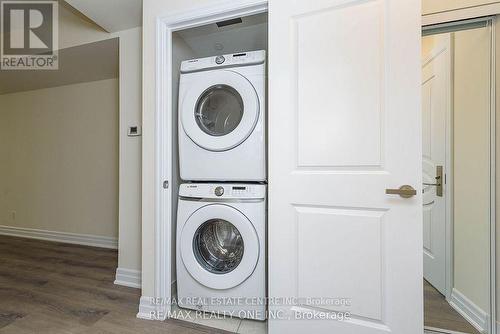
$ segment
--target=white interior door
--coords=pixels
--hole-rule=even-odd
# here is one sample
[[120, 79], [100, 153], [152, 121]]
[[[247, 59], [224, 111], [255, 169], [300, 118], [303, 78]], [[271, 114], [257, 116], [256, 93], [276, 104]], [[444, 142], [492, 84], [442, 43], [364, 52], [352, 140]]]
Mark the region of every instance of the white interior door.
[[[449, 117], [450, 99], [450, 67], [451, 63], [450, 54], [450, 33], [432, 36], [428, 41], [435, 45], [423, 61], [422, 72], [422, 103], [423, 157], [422, 161], [423, 177], [423, 243], [424, 265], [424, 278], [439, 291], [446, 296], [446, 250], [447, 246], [446, 233], [446, 219], [445, 184], [447, 132], [447, 117]], [[440, 193], [439, 187], [431, 184], [442, 185]], [[439, 173], [440, 166], [443, 172]]]
[[[421, 82], [420, 29], [420, 0], [320, 0], [310, 1], [270, 0], [269, 7], [269, 289], [271, 318], [268, 333], [361, 334], [391, 333], [418, 334], [423, 333], [421, 145], [422, 141], [420, 89]], [[397, 189], [403, 185], [409, 185], [416, 189], [415, 196], [408, 198], [386, 194], [387, 187]], [[318, 320], [326, 316], [333, 318], [336, 311], [350, 311], [349, 321]], [[350, 299], [350, 305], [343, 306], [334, 304], [336, 298]]]

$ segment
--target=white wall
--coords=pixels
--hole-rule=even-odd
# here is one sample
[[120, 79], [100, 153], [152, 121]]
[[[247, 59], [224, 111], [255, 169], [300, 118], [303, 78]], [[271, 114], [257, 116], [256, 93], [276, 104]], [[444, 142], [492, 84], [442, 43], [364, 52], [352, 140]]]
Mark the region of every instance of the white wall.
[[490, 112], [490, 34], [489, 27], [455, 32], [454, 35], [454, 172], [454, 287], [484, 311], [489, 313], [489, 237], [490, 183], [489, 176], [490, 152], [489, 122]]
[[120, 69], [119, 82], [120, 92], [119, 169], [119, 268], [136, 272], [141, 271], [141, 200], [142, 196], [141, 189], [142, 185], [141, 176], [142, 137], [127, 137], [126, 132], [129, 125], [141, 125], [142, 119], [142, 27], [117, 32], [111, 34], [104, 31], [98, 26], [75, 15], [63, 6], [60, 6], [60, 28], [59, 35], [61, 48], [67, 47], [118, 37], [120, 45]]
[[0, 95], [0, 123], [3, 127], [0, 149], [3, 153], [0, 192], [2, 196], [0, 203], [0, 224], [15, 227], [84, 234], [116, 238], [118, 231], [118, 79], [106, 80], [17, 93]]
[[142, 28], [140, 27], [126, 30], [111, 34], [104, 31], [98, 26], [75, 15], [63, 6], [60, 6], [59, 27], [60, 48], [64, 48], [111, 38], [119, 37], [120, 47], [120, 70], [119, 83], [120, 95], [119, 166], [119, 268], [135, 271], [141, 271], [141, 200], [142, 196], [141, 189], [142, 185], [141, 178], [142, 170], [141, 166], [142, 144], [142, 137], [127, 137], [126, 132], [129, 125], [142, 125]]

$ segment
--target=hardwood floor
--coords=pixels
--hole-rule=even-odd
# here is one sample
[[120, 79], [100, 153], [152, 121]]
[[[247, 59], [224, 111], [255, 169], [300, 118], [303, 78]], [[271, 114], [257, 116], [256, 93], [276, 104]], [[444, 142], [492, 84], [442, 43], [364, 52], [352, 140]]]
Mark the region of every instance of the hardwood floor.
[[[22, 334], [27, 333], [48, 334], [71, 333], [80, 334], [107, 334], [111, 333], [130, 334], [135, 333], [200, 334], [204, 333], [217, 334], [232, 333], [174, 319], [162, 322], [141, 320], [136, 318], [141, 290], [114, 285], [115, 273], [117, 265], [117, 252], [112, 250], [14, 237], [0, 236], [0, 334]], [[425, 325], [435, 327], [475, 334], [479, 333], [449, 306], [442, 295], [428, 283], [424, 281], [425, 307]]]
[[439, 293], [434, 287], [424, 280], [424, 322], [425, 326], [473, 334], [481, 334], [471, 325], [457, 312], [449, 305], [444, 296]]
[[221, 334], [229, 332], [177, 320], [170, 320], [162, 322], [137, 319], [138, 303], [141, 290], [114, 285], [115, 273], [117, 265], [117, 252], [112, 250], [14, 237], [0, 236], [0, 334], [14, 333], [19, 334], [27, 333], [48, 334], [70, 333], [87, 334], [103, 334], [116, 333], [125, 334], [140, 333], [199, 334], [206, 333]]

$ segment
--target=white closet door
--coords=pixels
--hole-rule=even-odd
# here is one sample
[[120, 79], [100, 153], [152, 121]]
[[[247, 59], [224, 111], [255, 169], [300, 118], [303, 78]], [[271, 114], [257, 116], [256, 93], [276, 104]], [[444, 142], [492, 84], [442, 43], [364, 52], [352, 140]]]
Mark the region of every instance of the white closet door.
[[[360, 334], [419, 334], [423, 333], [422, 278], [422, 147], [421, 121], [420, 0], [269, 0], [269, 279], [270, 311], [276, 318], [269, 321], [269, 333]], [[386, 189], [397, 189], [405, 184], [416, 189], [414, 196], [407, 198], [386, 193]], [[350, 320], [343, 321], [318, 319], [325, 316], [333, 317], [336, 311], [350, 311]], [[338, 298], [350, 299], [350, 305], [331, 305]], [[317, 320], [302, 320], [311, 316]]]
[[[423, 155], [422, 164], [424, 186], [423, 187], [423, 262], [424, 278], [440, 292], [444, 295], [448, 296], [446, 289], [446, 250], [447, 246], [446, 231], [446, 199], [447, 193], [445, 188], [446, 154], [446, 128], [447, 118], [450, 112], [451, 94], [451, 33], [432, 36], [436, 45], [422, 65], [422, 111]], [[438, 187], [430, 184], [441, 184], [441, 194]], [[440, 167], [442, 172], [438, 173]]]

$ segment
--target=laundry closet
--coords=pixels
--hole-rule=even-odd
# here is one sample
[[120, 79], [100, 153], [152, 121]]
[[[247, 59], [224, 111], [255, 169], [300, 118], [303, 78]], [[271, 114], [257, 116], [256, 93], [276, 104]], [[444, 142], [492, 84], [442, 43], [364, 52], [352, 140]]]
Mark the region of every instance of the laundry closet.
[[240, 333], [266, 333], [267, 261], [266, 253], [267, 215], [267, 29], [267, 12], [172, 32], [172, 119], [169, 123], [172, 127], [172, 177], [169, 186], [172, 190], [171, 261], [172, 265], [171, 290], [175, 303], [172, 307], [172, 317], [212, 327]]
[[[156, 1], [144, 1], [143, 215], [143, 288], [138, 317], [164, 321], [174, 307], [156, 302], [185, 294], [180, 279], [201, 290], [217, 281], [222, 286], [209, 288], [216, 295], [227, 295], [236, 287], [245, 287], [242, 296], [268, 295], [268, 326], [262, 326], [270, 333], [422, 333], [422, 204], [421, 69], [420, 48], [421, 4], [417, 1], [287, 1], [283, 0], [201, 1]], [[218, 134], [241, 124], [227, 112], [221, 123], [210, 110], [224, 98], [234, 108], [249, 98], [238, 90], [239, 98], [225, 83], [213, 90], [199, 89], [199, 99], [191, 99], [190, 125], [178, 129], [177, 106], [184, 103], [180, 78], [200, 78], [194, 83], [213, 79], [207, 66], [224, 66], [239, 58], [238, 54], [267, 49], [267, 112], [265, 134], [267, 141], [267, 191], [260, 190], [266, 182], [234, 180], [223, 182], [192, 180], [187, 185], [202, 184], [191, 189], [180, 184], [183, 154], [176, 151], [183, 131], [189, 137], [192, 153], [208, 143], [195, 143], [198, 135]], [[206, 229], [189, 225], [191, 237], [184, 245], [196, 270], [179, 275], [179, 255], [184, 262], [184, 254], [174, 244], [179, 226], [191, 224], [177, 216], [178, 208], [183, 215], [202, 220], [201, 209], [212, 205], [224, 206], [241, 219], [241, 224], [232, 227], [218, 219]], [[254, 215], [265, 217], [257, 203], [266, 203], [267, 199], [267, 237], [260, 234]], [[262, 324], [260, 320], [242, 320], [230, 318], [224, 328], [231, 332], [240, 332], [245, 321]], [[255, 270], [242, 282], [237, 272], [256, 257]], [[264, 292], [258, 285], [259, 265], [267, 261]], [[245, 241], [247, 232], [238, 228], [251, 225], [259, 248], [251, 241]], [[212, 57], [187, 64], [196, 67], [179, 73], [182, 60]], [[221, 155], [243, 146], [224, 142], [218, 149]], [[197, 159], [200, 169], [211, 168], [206, 159]], [[224, 69], [237, 73], [244, 70], [236, 65]], [[217, 236], [220, 247], [206, 247]], [[233, 277], [233, 288], [229, 282], [215, 278]], [[190, 307], [204, 309], [204, 304], [193, 303]], [[227, 157], [227, 166], [238, 162]], [[247, 25], [245, 17], [257, 20]], [[261, 26], [261, 34], [250, 34]], [[268, 25], [268, 47], [264, 42]], [[173, 104], [172, 95], [182, 97]], [[256, 88], [255, 77], [248, 80]], [[249, 165], [240, 164], [241, 172]], [[251, 15], [268, 13], [268, 17]], [[197, 134], [187, 133], [198, 128]]]

